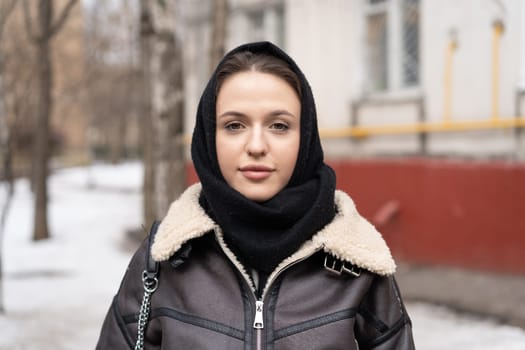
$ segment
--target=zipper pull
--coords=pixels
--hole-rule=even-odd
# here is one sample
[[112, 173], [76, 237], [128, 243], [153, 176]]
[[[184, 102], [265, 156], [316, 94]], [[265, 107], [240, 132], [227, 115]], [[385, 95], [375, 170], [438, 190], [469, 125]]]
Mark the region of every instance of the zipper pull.
[[256, 301], [256, 310], [254, 322], [253, 327], [256, 329], [262, 329], [264, 328], [263, 319], [263, 301]]

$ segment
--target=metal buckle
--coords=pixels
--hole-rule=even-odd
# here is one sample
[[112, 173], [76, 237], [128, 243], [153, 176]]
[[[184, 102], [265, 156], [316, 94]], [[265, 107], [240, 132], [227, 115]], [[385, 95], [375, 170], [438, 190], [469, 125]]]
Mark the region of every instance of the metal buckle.
[[144, 290], [149, 293], [151, 293], [155, 292], [158, 286], [158, 280], [155, 273], [151, 273], [145, 270], [144, 269], [142, 278]]
[[[324, 268], [330, 272], [338, 276], [342, 275], [343, 272], [349, 274], [354, 277], [359, 277], [361, 272], [360, 268], [352, 264], [347, 267], [346, 262], [339, 260], [328, 254], [326, 254], [324, 262]], [[329, 264], [329, 258], [333, 259]]]

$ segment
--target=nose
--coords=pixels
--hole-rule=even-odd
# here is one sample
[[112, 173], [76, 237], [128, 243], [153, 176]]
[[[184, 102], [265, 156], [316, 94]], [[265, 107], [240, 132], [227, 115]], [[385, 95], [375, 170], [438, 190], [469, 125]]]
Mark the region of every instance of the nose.
[[263, 156], [267, 153], [268, 149], [268, 145], [263, 131], [258, 128], [254, 128], [250, 134], [246, 145], [246, 149], [248, 154], [253, 157], [259, 157]]

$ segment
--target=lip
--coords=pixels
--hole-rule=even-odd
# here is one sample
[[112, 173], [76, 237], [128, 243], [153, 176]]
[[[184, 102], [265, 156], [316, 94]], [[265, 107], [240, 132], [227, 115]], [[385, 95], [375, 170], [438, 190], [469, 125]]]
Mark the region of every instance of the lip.
[[245, 177], [250, 180], [258, 181], [263, 180], [271, 176], [271, 175], [274, 170], [273, 168], [262, 165], [246, 165], [248, 166], [244, 166], [239, 169], [243, 175]]

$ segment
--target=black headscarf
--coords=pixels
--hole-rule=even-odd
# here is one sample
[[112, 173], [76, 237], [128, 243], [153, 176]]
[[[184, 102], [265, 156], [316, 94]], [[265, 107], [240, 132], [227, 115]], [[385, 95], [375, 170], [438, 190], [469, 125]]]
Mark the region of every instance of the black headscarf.
[[226, 54], [219, 66], [229, 57], [238, 52], [247, 51], [274, 56], [286, 62], [300, 79], [302, 95], [301, 101], [300, 138], [300, 148], [296, 164], [290, 180], [286, 187], [273, 197], [265, 202], [256, 202], [247, 198], [227, 184], [221, 173], [218, 162], [216, 148], [216, 105], [217, 69], [204, 90], [198, 108], [195, 128], [193, 133], [191, 153], [196, 170], [202, 185], [200, 203], [207, 212], [222, 228], [226, 242], [243, 263], [268, 275], [283, 260], [297, 250], [299, 246], [311, 237], [333, 219], [335, 212], [334, 202], [335, 172], [323, 162], [323, 154], [318, 131], [315, 104], [311, 89], [305, 77], [294, 61], [285, 52], [267, 41], [242, 45]]

